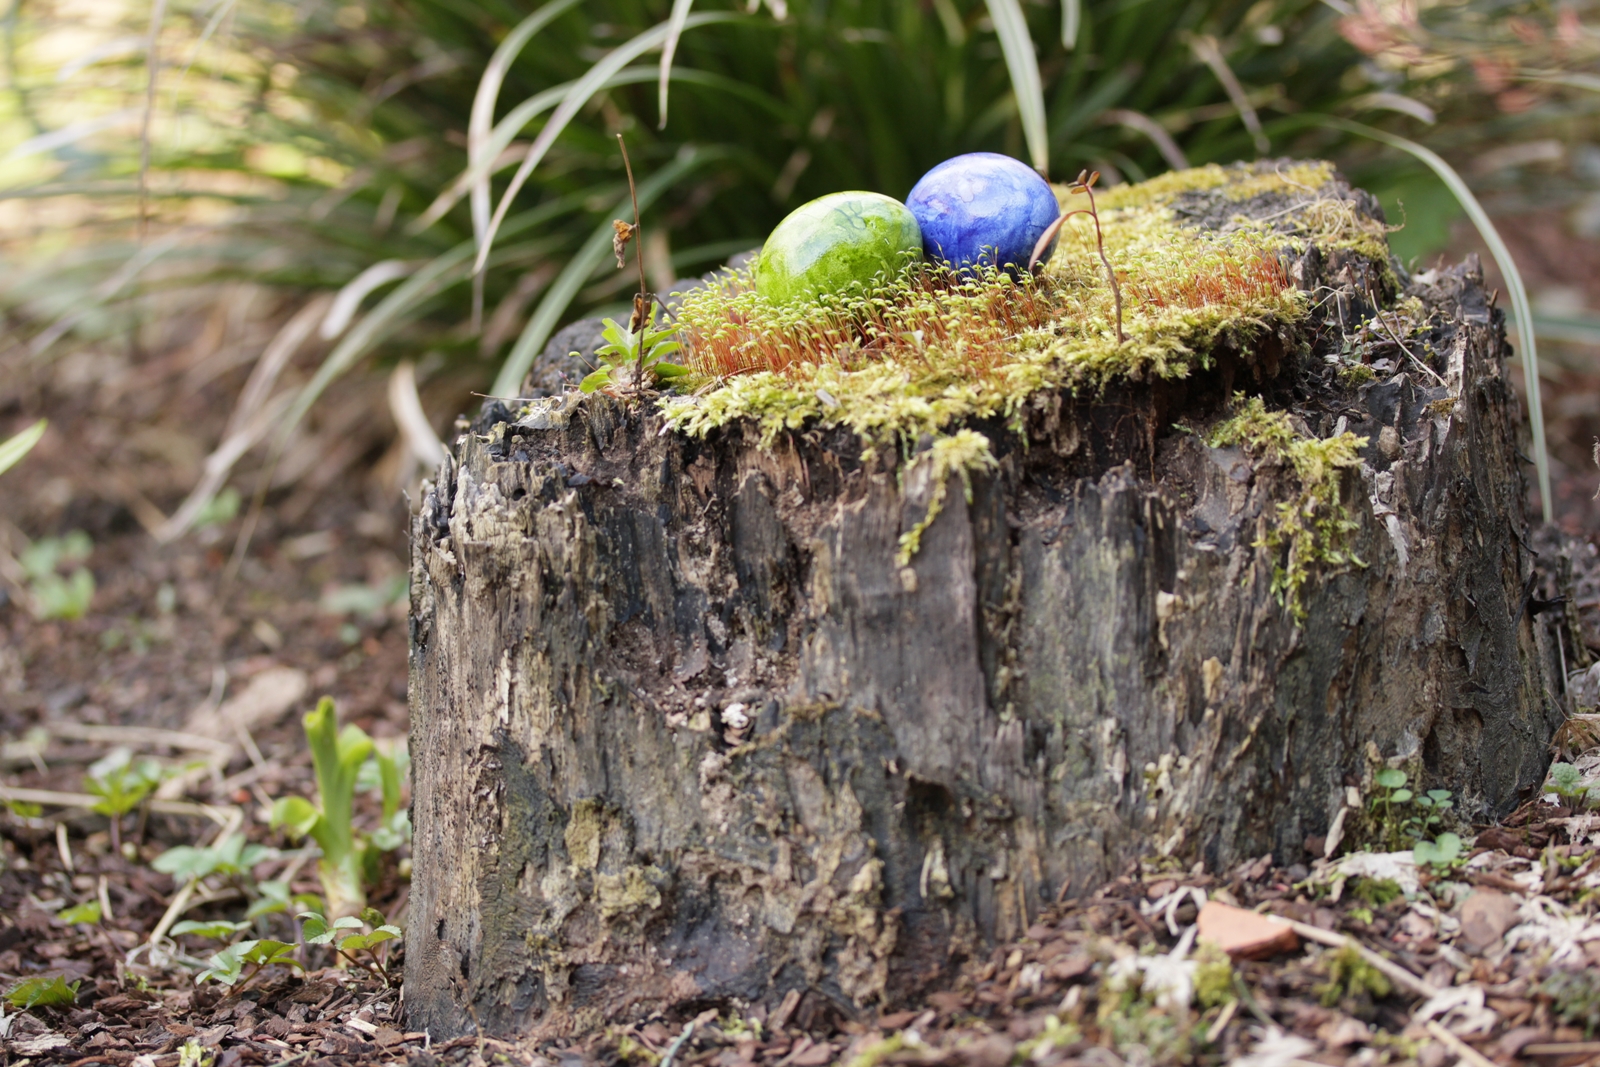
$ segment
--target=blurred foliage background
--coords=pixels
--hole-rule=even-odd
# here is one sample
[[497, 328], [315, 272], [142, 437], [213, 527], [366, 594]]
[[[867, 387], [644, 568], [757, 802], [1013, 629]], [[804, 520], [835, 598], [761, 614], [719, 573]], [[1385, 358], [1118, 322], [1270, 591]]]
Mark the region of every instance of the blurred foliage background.
[[[0, 238], [6, 243], [0, 297], [11, 350], [37, 369], [88, 343], [157, 352], [219, 330], [238, 350], [214, 372], [240, 375], [231, 419], [188, 500], [140, 506], [140, 521], [165, 538], [184, 530], [254, 448], [279, 483], [319, 464], [319, 446], [290, 447], [303, 414], [322, 428], [394, 415], [405, 443], [391, 467], [403, 473], [437, 455], [431, 434], [498, 378], [504, 391], [564, 321], [621, 309], [630, 281], [611, 261], [609, 226], [627, 192], [614, 135], [626, 136], [647, 203], [644, 260], [654, 286], [710, 269], [760, 240], [789, 209], [824, 192], [861, 187], [902, 197], [927, 167], [957, 152], [987, 149], [1039, 160], [1018, 107], [991, 2], [973, 0], [704, 0], [694, 5], [676, 50], [665, 117], [656, 84], [672, 0], [215, 0], [10, 0], [0, 24]], [[1098, 168], [1109, 182], [1139, 180], [1178, 165], [1282, 155], [1329, 157], [1385, 202], [1398, 255], [1416, 265], [1466, 245], [1459, 206], [1437, 178], [1405, 154], [1325, 125], [1327, 115], [1355, 119], [1426, 144], [1453, 163], [1498, 218], [1520, 221], [1506, 237], [1531, 266], [1543, 332], [1576, 348], [1554, 348], [1556, 362], [1584, 359], [1595, 339], [1600, 270], [1586, 269], [1600, 226], [1600, 33], [1595, 0], [1101, 0], [1087, 5], [1021, 0], [1043, 90], [1050, 178]], [[330, 417], [319, 399], [341, 373], [375, 359], [389, 382]], [[487, 220], [535, 143], [544, 155], [511, 201], [479, 279], [472, 270]], [[589, 75], [598, 91], [568, 94]]]

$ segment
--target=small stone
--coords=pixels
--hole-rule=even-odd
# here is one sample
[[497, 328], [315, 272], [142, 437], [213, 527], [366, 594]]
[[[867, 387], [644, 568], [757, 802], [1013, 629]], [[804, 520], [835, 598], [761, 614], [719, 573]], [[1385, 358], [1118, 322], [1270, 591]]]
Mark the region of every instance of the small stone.
[[1478, 951], [1485, 950], [1498, 943], [1506, 931], [1516, 924], [1518, 917], [1518, 904], [1508, 895], [1489, 889], [1477, 889], [1460, 905], [1461, 938]]
[[751, 720], [746, 705], [742, 703], [733, 703], [724, 708], [721, 714], [721, 719], [724, 725], [734, 730], [742, 730], [749, 726]]
[[[1027, 268], [1036, 243], [1060, 214], [1060, 207], [1048, 183], [1026, 164], [1005, 155], [982, 152], [960, 155], [937, 165], [920, 179], [907, 197], [907, 205], [921, 228], [924, 254], [962, 270], [981, 263], [1000, 268]], [[1040, 262], [1048, 260], [1051, 249], [1047, 248]]]
[[802, 205], [783, 220], [769, 235], [754, 269], [753, 279], [757, 292], [774, 303], [787, 304], [816, 299], [820, 295], [868, 291], [922, 257], [922, 237], [915, 218], [905, 205], [882, 194], [855, 191], [831, 194]]
[[1245, 909], [1210, 901], [1199, 911], [1198, 921], [1198, 938], [1215, 943], [1234, 959], [1260, 959], [1298, 948], [1298, 938], [1289, 926]]

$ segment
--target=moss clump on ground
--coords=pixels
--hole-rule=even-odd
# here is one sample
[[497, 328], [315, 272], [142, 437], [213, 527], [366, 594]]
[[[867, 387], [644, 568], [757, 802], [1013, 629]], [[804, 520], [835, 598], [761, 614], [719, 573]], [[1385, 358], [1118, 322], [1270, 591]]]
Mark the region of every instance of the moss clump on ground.
[[1299, 621], [1306, 617], [1301, 592], [1314, 563], [1334, 568], [1366, 565], [1351, 549], [1350, 539], [1360, 525], [1340, 501], [1340, 470], [1360, 466], [1359, 451], [1368, 440], [1346, 432], [1322, 440], [1297, 434], [1286, 412], [1268, 412], [1262, 399], [1236, 394], [1235, 401], [1242, 409], [1208, 433], [1206, 442], [1213, 447], [1239, 445], [1268, 463], [1285, 463], [1294, 470], [1302, 488], [1295, 498], [1278, 503], [1275, 520], [1259, 542], [1260, 546], [1285, 553], [1282, 562], [1275, 566], [1272, 588]]

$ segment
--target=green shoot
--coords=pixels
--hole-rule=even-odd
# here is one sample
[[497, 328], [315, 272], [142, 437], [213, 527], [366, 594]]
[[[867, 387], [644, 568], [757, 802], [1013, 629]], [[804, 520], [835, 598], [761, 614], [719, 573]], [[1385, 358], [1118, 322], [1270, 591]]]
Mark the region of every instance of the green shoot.
[[[376, 745], [372, 759], [363, 764], [357, 783], [357, 789], [364, 792], [378, 787], [382, 795], [382, 817], [379, 827], [371, 834], [369, 841], [377, 851], [392, 851], [411, 840], [412, 833], [409, 812], [401, 807], [402, 782], [409, 768], [409, 754], [403, 742], [388, 752]], [[369, 851], [369, 862], [376, 859], [375, 853]]]
[[29, 978], [12, 987], [5, 993], [4, 998], [14, 1009], [27, 1010], [36, 1007], [70, 1006], [76, 1002], [80, 980], [69, 984], [59, 975]]
[[1572, 808], [1581, 809], [1593, 798], [1594, 793], [1583, 781], [1582, 774], [1576, 766], [1568, 763], [1555, 763], [1550, 768], [1546, 785]]
[[[302, 931], [306, 944], [328, 945], [346, 960], [368, 970], [388, 986], [389, 977], [384, 963], [375, 950], [378, 945], [402, 938], [403, 932], [399, 926], [388, 923], [383, 914], [375, 908], [363, 908], [360, 918], [348, 916], [335, 919], [331, 922], [322, 914], [312, 911], [303, 912], [299, 916], [303, 923]], [[363, 927], [371, 927], [370, 932], [363, 932]]]
[[1434, 869], [1436, 873], [1445, 873], [1461, 865], [1465, 860], [1463, 841], [1457, 834], [1447, 832], [1439, 835], [1435, 841], [1420, 840], [1413, 846], [1413, 858], [1418, 867], [1427, 866]]
[[167, 874], [180, 882], [196, 880], [216, 874], [232, 877], [245, 875], [258, 863], [278, 856], [277, 850], [247, 842], [243, 833], [236, 833], [209, 847], [177, 846], [169, 849], [154, 860], [151, 865], [158, 872]]
[[[59, 538], [42, 538], [29, 544], [19, 555], [18, 560], [27, 576], [32, 600], [31, 611], [40, 620], [62, 619], [67, 620], [82, 618], [88, 612], [95, 590], [95, 583], [91, 572], [81, 564], [87, 560], [93, 548], [90, 538], [83, 532], [75, 530]], [[66, 567], [75, 568], [65, 577], [57, 571]]]
[[677, 330], [677, 325], [668, 325], [656, 330], [648, 325], [638, 333], [608, 318], [604, 320], [603, 337], [606, 343], [595, 351], [603, 365], [580, 381], [580, 389], [585, 393], [592, 393], [605, 388], [627, 385], [642, 386], [645, 377], [652, 383], [682, 376], [688, 373], [685, 367], [665, 361], [665, 357], [682, 349], [681, 343], [673, 338]]
[[317, 867], [329, 913], [337, 917], [359, 913], [365, 905], [361, 851], [352, 823], [353, 799], [360, 768], [375, 748], [369, 735], [352, 724], [339, 731], [334, 701], [324, 696], [315, 710], [304, 716], [303, 725], [311, 748], [321, 808], [300, 797], [282, 798], [273, 805], [271, 819], [273, 827], [285, 826], [291, 837], [311, 836], [323, 851]]
[[3, 473], [22, 459], [34, 446], [43, 435], [47, 426], [47, 420], [40, 419], [30, 427], [0, 442], [0, 473]]
[[251, 904], [245, 913], [248, 920], [267, 914], [286, 913], [295, 908], [306, 909], [320, 908], [322, 901], [313, 894], [293, 894], [287, 880], [261, 881], [256, 888], [260, 895]]
[[99, 799], [90, 809], [108, 817], [113, 849], [121, 850], [120, 829], [121, 817], [136, 808], [163, 780], [165, 773], [157, 761], [148, 757], [134, 758], [128, 749], [119, 747], [91, 766], [84, 782], [85, 790]]
[[248, 974], [244, 974], [241, 989], [249, 985], [265, 967], [277, 965], [303, 970], [303, 966], [293, 957], [295, 946], [281, 941], [263, 939], [243, 941], [224, 949], [210, 957], [207, 968], [197, 975], [196, 984], [214, 980], [230, 988], [240, 981], [244, 966], [248, 964], [252, 968]]

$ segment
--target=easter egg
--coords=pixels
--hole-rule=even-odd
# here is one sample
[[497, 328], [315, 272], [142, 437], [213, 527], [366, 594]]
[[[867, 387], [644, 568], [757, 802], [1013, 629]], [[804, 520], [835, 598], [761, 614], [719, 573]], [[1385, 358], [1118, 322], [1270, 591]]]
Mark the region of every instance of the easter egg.
[[756, 291], [777, 304], [816, 299], [819, 295], [871, 289], [875, 280], [892, 276], [910, 262], [921, 261], [923, 241], [915, 219], [906, 206], [890, 197], [871, 192], [852, 191], [829, 194], [798, 207], [773, 230], [762, 249], [753, 273]]
[[[922, 231], [924, 254], [962, 270], [981, 263], [993, 266], [1026, 268], [1037, 241], [1061, 211], [1049, 184], [1026, 164], [1005, 155], [984, 152], [960, 155], [935, 166], [918, 181], [906, 200]], [[1047, 249], [1042, 259], [1048, 260], [1051, 249]]]

